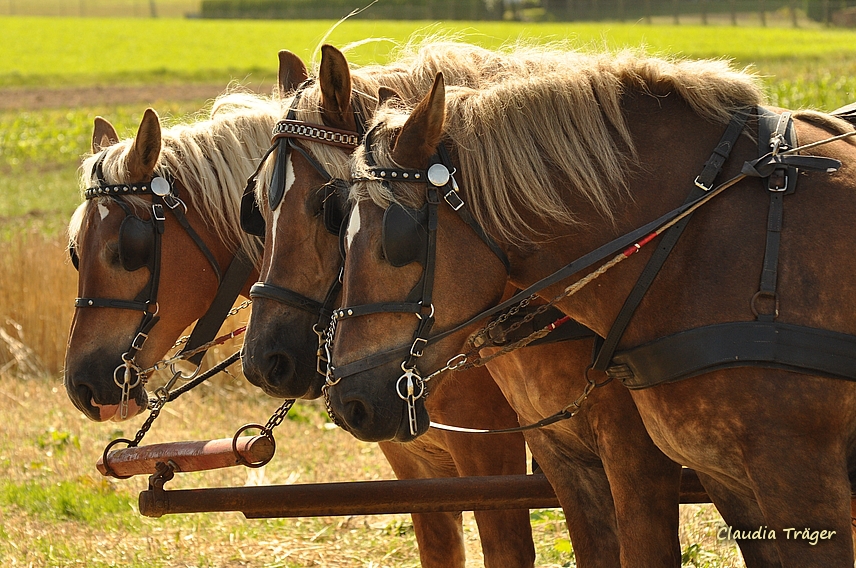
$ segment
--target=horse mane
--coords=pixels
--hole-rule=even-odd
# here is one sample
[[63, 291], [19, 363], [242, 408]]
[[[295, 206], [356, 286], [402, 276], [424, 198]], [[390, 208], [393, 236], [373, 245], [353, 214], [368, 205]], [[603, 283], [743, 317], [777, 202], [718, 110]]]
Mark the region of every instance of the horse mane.
[[[735, 109], [760, 103], [763, 97], [755, 76], [732, 69], [727, 61], [663, 59], [628, 50], [617, 53], [590, 54], [573, 51], [558, 51], [547, 47], [541, 52], [541, 66], [522, 76], [515, 76], [478, 89], [455, 87], [447, 88], [445, 136], [461, 150], [456, 158], [465, 174], [460, 180], [477, 221], [495, 238], [522, 245], [542, 236], [524, 220], [524, 211], [545, 222], [571, 226], [580, 223], [568, 206], [567, 191], [571, 187], [589, 201], [605, 218], [614, 221], [614, 210], [620, 200], [628, 198], [627, 173], [637, 167], [635, 146], [621, 107], [622, 96], [633, 91], [657, 97], [677, 96], [703, 119], [718, 123], [727, 123]], [[408, 118], [410, 110], [394, 103], [379, 109], [373, 125], [378, 125], [373, 146], [375, 160], [380, 166], [397, 167], [391, 160], [391, 145], [395, 134]], [[369, 198], [382, 207], [395, 200], [417, 207], [424, 201], [424, 189], [417, 184], [395, 184], [394, 194], [377, 183], [357, 183], [351, 193], [351, 199]], [[353, 159], [354, 177], [369, 177], [361, 147]]]
[[[350, 66], [352, 86], [352, 103], [368, 122], [377, 110], [377, 93], [381, 86], [394, 89], [408, 106], [416, 103], [429, 91], [437, 73], [443, 71], [446, 84], [477, 89], [509, 79], [526, 77], [563, 66], [564, 61], [540, 47], [518, 42], [493, 50], [459, 41], [448, 35], [433, 34], [427, 37], [414, 37], [395, 50], [389, 63], [382, 65]], [[341, 149], [310, 141], [300, 142], [335, 178], [351, 179], [349, 154]], [[320, 86], [317, 81], [303, 90], [295, 110], [296, 119], [313, 124], [323, 124]], [[261, 171], [257, 186], [257, 200], [261, 207], [267, 207], [265, 195], [269, 183], [273, 160], [269, 160]], [[283, 109], [291, 108], [295, 93], [282, 93]], [[318, 75], [318, 64], [314, 64], [313, 75]], [[347, 54], [351, 46], [347, 46], [341, 50]]]
[[[244, 233], [240, 225], [240, 203], [247, 179], [254, 171], [259, 159], [269, 147], [271, 131], [280, 113], [279, 100], [242, 92], [233, 92], [221, 95], [215, 99], [207, 118], [162, 129], [162, 149], [156, 168], [160, 172], [169, 172], [178, 179], [192, 196], [192, 201], [206, 224], [222, 241], [235, 250], [240, 246], [247, 252], [256, 266], [260, 265], [260, 253], [257, 238]], [[107, 183], [118, 183], [128, 178], [126, 159], [133, 142], [132, 138], [118, 142], [104, 150], [103, 172]], [[81, 166], [80, 181], [81, 190], [97, 184], [91, 173], [99, 154], [86, 156]], [[75, 212], [69, 225], [70, 243], [77, 243], [86, 201]], [[134, 197], [124, 199], [131, 204], [146, 204], [142, 198]]]

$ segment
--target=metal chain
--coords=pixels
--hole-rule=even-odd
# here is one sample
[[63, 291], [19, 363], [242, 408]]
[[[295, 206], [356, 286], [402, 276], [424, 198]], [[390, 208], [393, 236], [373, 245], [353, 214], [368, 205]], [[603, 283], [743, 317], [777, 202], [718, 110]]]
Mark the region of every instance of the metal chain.
[[[161, 360], [157, 362], [150, 367], [142, 370], [142, 374], [147, 377], [151, 374], [158, 371], [163, 370], [180, 361], [185, 360], [200, 352], [206, 351], [212, 347], [220, 344], [244, 332], [246, 328], [245, 326], [235, 330], [230, 334], [219, 337], [196, 348], [190, 351], [177, 353], [176, 355]], [[241, 311], [247, 308], [252, 304], [252, 300], [245, 300], [239, 305], [232, 308], [226, 315], [226, 319], [235, 315]], [[189, 342], [189, 335], [179, 338], [172, 347], [174, 349]]]
[[261, 434], [267, 437], [272, 437], [272, 431], [284, 421], [289, 411], [295, 403], [295, 399], [286, 399], [276, 411], [271, 416], [266, 424], [261, 430]]

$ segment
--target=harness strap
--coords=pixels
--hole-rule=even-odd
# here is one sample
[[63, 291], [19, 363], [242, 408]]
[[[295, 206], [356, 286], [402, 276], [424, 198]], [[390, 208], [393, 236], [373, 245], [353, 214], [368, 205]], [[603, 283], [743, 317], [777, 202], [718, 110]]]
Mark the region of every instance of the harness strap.
[[616, 354], [614, 358], [616, 363], [606, 371], [609, 376], [621, 380], [624, 385], [632, 389], [647, 388], [654, 385], [676, 381], [720, 369], [743, 367], [775, 368], [801, 373], [808, 371], [815, 375], [856, 381], [856, 336], [832, 331], [775, 322], [747, 321], [711, 325], [680, 332]]
[[125, 309], [146, 312], [150, 302], [130, 300], [125, 300], [101, 298], [95, 298], [77, 297], [74, 302], [75, 308], [106, 308]]
[[254, 299], [259, 298], [271, 299], [292, 307], [313, 313], [315, 313], [322, 308], [322, 303], [312, 299], [293, 291], [279, 286], [264, 282], [257, 282], [250, 288], [250, 297]]
[[[691, 219], [692, 215], [688, 215], [666, 232], [636, 282], [605, 338], [596, 337], [593, 369], [604, 372], [610, 364], [617, 347], [636, 310]], [[716, 178], [721, 171], [745, 126], [751, 109], [741, 109], [735, 113], [725, 130], [719, 142], [696, 179], [685, 203], [693, 201], [711, 189]]]
[[[214, 339], [253, 269], [253, 265], [248, 256], [242, 249], [238, 249], [219, 286], [215, 297], [205, 314], [196, 323], [188, 341], [182, 352], [189, 352]], [[204, 356], [205, 352], [200, 352], [187, 359], [194, 364], [199, 364]]]
[[190, 224], [182, 210], [178, 206], [174, 207], [169, 207], [178, 222], [191, 238], [206, 258], [213, 269], [219, 285], [223, 282], [221, 267], [210, 249]]
[[[752, 299], [752, 309], [759, 321], [772, 322], [778, 315], [778, 300], [776, 291], [777, 271], [783, 216], [783, 195], [794, 192], [798, 173], [797, 168], [780, 165], [774, 168], [767, 181], [766, 185], [770, 195], [770, 202], [766, 232], [765, 253], [759, 290]], [[764, 155], [771, 149], [771, 156], [776, 156], [778, 152], [798, 145], [791, 120], [791, 113], [786, 112], [779, 116], [767, 111], [759, 116], [759, 154]], [[774, 306], [772, 311], [760, 312], [756, 302], [762, 297], [773, 298]]]

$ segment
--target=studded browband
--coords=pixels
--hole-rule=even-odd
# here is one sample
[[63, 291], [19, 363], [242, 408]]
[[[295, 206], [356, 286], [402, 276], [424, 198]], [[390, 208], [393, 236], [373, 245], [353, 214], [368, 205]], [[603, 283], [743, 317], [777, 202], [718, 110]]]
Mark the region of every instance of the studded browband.
[[139, 182], [131, 184], [115, 184], [96, 186], [88, 188], [83, 192], [86, 199], [91, 199], [104, 196], [135, 195], [142, 195], [153, 194], [163, 197], [172, 194], [172, 187], [171, 176], [156, 176], [149, 182]]
[[282, 138], [295, 138], [319, 142], [330, 145], [354, 149], [360, 144], [360, 135], [356, 132], [328, 127], [308, 124], [302, 121], [289, 119], [283, 119], [276, 124], [273, 130], [271, 142], [273, 143]]

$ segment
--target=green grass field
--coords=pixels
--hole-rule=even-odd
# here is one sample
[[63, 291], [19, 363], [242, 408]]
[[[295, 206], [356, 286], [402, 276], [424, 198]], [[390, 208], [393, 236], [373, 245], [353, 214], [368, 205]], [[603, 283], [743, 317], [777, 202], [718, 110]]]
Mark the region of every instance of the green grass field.
[[[222, 21], [166, 19], [133, 19], [1, 17], [0, 24], [0, 86], [139, 83], [155, 81], [219, 81], [273, 78], [277, 51], [286, 47], [308, 60], [334, 23], [329, 21]], [[493, 48], [520, 38], [542, 42], [563, 40], [580, 49], [642, 47], [654, 53], [698, 57], [729, 57], [744, 65], [835, 64], [835, 71], [844, 71], [847, 63], [851, 72], [856, 61], [856, 33], [847, 30], [682, 26], [652, 26], [614, 23], [580, 24], [540, 24], [484, 22], [460, 22], [439, 25], [428, 22], [347, 21], [331, 32], [326, 41], [341, 46], [370, 37], [380, 41], [359, 47], [350, 56], [355, 63], [383, 62], [396, 43], [403, 42], [415, 32], [459, 33], [467, 40]]]

